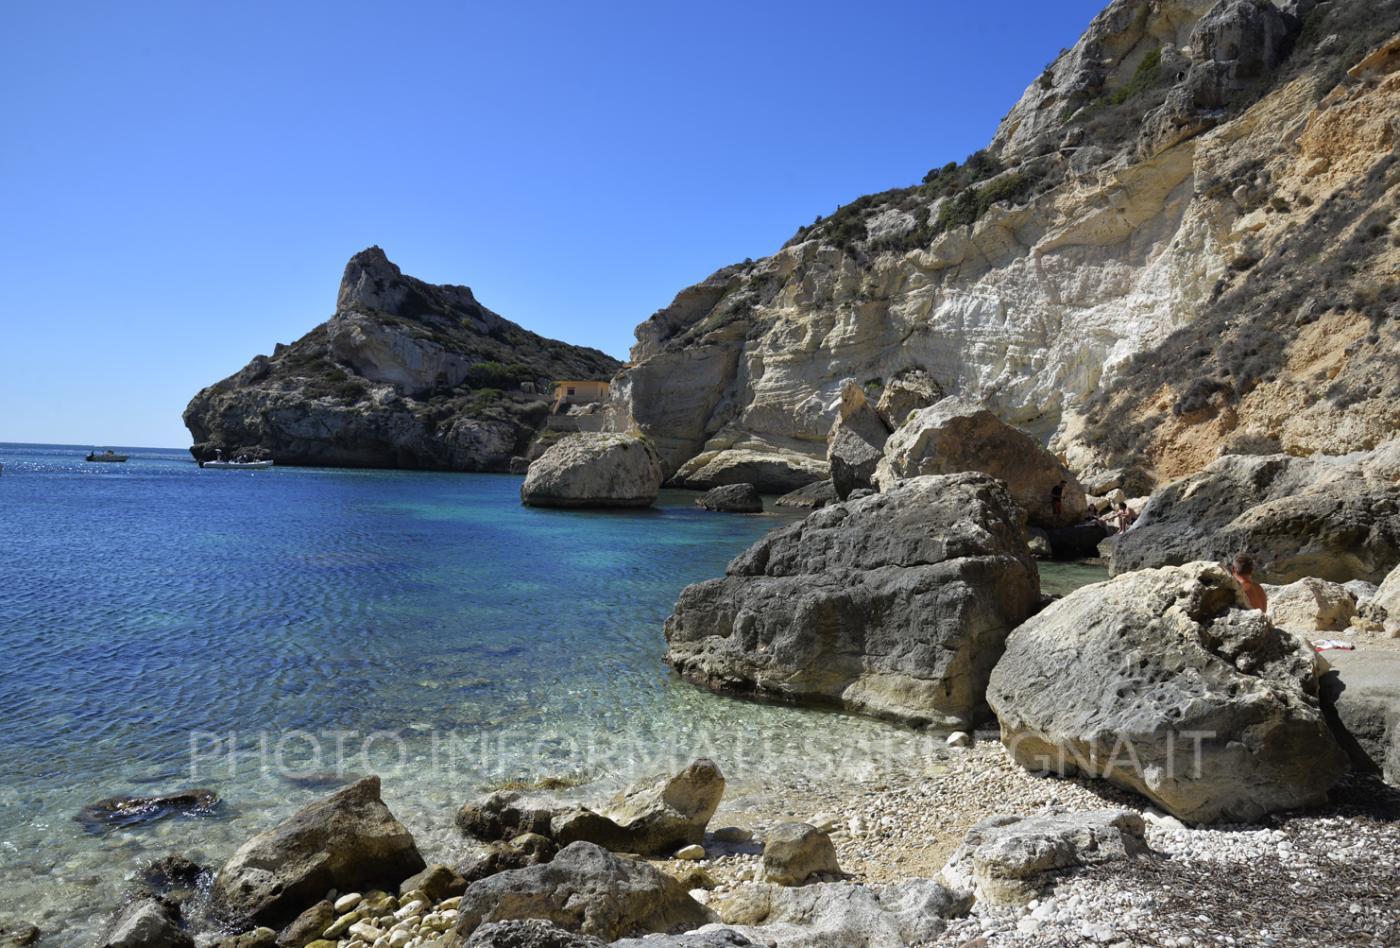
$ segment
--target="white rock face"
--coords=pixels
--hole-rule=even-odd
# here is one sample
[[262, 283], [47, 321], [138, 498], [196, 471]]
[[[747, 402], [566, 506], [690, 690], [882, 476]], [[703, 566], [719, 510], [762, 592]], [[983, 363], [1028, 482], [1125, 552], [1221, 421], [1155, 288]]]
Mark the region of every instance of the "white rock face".
[[[1277, 164], [1291, 196], [1296, 150], [1279, 128], [1318, 124], [1345, 133], [1372, 128], [1396, 94], [1384, 83], [1348, 117], [1312, 122], [1331, 113], [1300, 83], [1263, 92], [1278, 66], [1284, 14], [1206, 0], [1113, 0], [1078, 42], [1029, 87], [1001, 124], [988, 151], [1005, 165], [1004, 184], [1020, 173], [1047, 182], [1044, 190], [991, 203], [973, 223], [934, 231], [928, 212], [953, 198], [909, 189], [872, 197], [842, 223], [844, 239], [821, 227], [803, 233], [770, 257], [721, 270], [639, 326], [631, 364], [614, 390], [619, 427], [636, 424], [656, 441], [667, 475], [716, 469], [725, 453], [742, 453], [751, 468], [765, 455], [774, 470], [809, 472], [825, 467], [825, 440], [844, 379], [864, 385], [912, 369], [924, 370], [945, 393], [967, 397], [1053, 446], [1077, 473], [1116, 465], [1084, 427], [1078, 410], [1137, 353], [1157, 345], [1210, 306], [1219, 283], [1308, 219], [1271, 210], [1266, 197], [1238, 202], [1220, 186], [1245, 162]], [[1329, 454], [1375, 443], [1377, 408], [1356, 421], [1323, 407], [1314, 387], [1267, 395], [1264, 385], [1248, 405], [1266, 436]], [[1226, 417], [1179, 452], [1159, 479], [1181, 476], [1209, 463], [1231, 425]], [[1340, 188], [1358, 186], [1374, 165], [1332, 161], [1332, 181], [1314, 175], [1301, 208], [1319, 206]], [[1111, 136], [1068, 117], [1120, 94], [1134, 103]], [[1136, 97], [1131, 88], [1141, 68], [1158, 83], [1151, 96]], [[1342, 150], [1379, 154], [1377, 145], [1357, 132]], [[1302, 433], [1289, 419], [1305, 408], [1311, 413]], [[1161, 437], [1168, 448], [1179, 432], [1167, 425]]]
[[354, 368], [358, 374], [372, 381], [396, 386], [408, 396], [417, 397], [439, 386], [449, 387], [457, 385], [467, 377], [472, 362], [464, 355], [390, 327], [382, 321], [354, 311], [338, 313], [326, 326], [332, 357], [337, 361]]
[[654, 450], [643, 440], [633, 436], [602, 433], [577, 433], [564, 438], [548, 448], [530, 467], [521, 489], [522, 503], [531, 506], [571, 507], [649, 507], [658, 496], [662, 480], [660, 467]]

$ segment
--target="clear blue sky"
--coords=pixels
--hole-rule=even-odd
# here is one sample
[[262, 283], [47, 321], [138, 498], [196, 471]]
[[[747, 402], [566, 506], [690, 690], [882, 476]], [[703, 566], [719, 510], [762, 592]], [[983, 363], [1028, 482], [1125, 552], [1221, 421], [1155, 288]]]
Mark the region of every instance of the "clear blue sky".
[[1061, 48], [1072, 44], [1103, 1], [906, 2], [316, 3], [71, 2], [20, 0], [6, 5], [0, 44], [0, 441], [186, 446], [180, 413], [194, 392], [331, 316], [340, 272], [351, 253], [377, 242], [407, 273], [436, 282], [467, 283], [485, 305], [537, 332], [625, 356], [635, 326], [689, 284], [730, 262], [771, 253], [801, 225], [866, 192], [917, 182], [925, 171], [985, 145], [1000, 117]]

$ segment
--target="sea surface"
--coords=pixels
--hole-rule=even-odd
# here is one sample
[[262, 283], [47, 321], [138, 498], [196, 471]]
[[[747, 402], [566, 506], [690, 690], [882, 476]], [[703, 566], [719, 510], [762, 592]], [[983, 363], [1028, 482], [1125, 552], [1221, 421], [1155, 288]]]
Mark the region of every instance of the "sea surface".
[[[721, 574], [729, 558], [796, 514], [726, 515], [696, 510], [691, 493], [664, 493], [656, 509], [630, 512], [551, 511], [521, 507], [517, 476], [283, 468], [255, 472], [200, 470], [184, 450], [131, 449], [125, 464], [84, 463], [87, 447], [0, 445], [0, 885], [0, 922], [29, 921], [45, 932], [44, 944], [85, 945], [147, 861], [175, 852], [215, 864], [247, 837], [358, 774], [382, 774], [386, 801], [414, 832], [429, 861], [454, 859], [464, 846], [450, 825], [456, 806], [494, 787], [562, 777], [584, 798], [704, 754], [717, 758], [734, 784], [796, 769], [829, 779], [859, 778], [916, 756], [941, 738], [852, 716], [723, 698], [682, 682], [664, 665], [662, 625], [684, 585]], [[103, 830], [74, 819], [84, 805], [110, 796], [163, 794], [200, 786], [222, 797], [214, 812]], [[1046, 565], [1041, 580], [1049, 593], [1104, 578], [1097, 567]]]

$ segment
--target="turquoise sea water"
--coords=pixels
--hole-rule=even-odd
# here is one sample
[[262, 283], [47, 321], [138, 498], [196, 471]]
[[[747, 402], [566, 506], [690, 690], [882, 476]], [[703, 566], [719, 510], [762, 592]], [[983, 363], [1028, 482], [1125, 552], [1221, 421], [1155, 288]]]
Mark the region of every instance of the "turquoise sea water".
[[[412, 829], [430, 858], [450, 860], [459, 846], [450, 824], [456, 805], [503, 781], [569, 774], [607, 787], [708, 752], [737, 779], [799, 767], [837, 775], [858, 773], [913, 753], [928, 736], [849, 716], [729, 700], [682, 683], [664, 666], [662, 625], [684, 584], [720, 574], [731, 557], [792, 515], [727, 516], [696, 510], [688, 493], [665, 495], [656, 510], [625, 512], [547, 511], [518, 505], [519, 477], [284, 468], [260, 472], [200, 471], [183, 451], [134, 449], [127, 464], [84, 464], [85, 448], [0, 445], [0, 639], [7, 657], [0, 674], [0, 916], [33, 921], [58, 945], [84, 942], [143, 862], [175, 851], [216, 862], [244, 838], [351, 775], [380, 772], [387, 801]], [[93, 833], [71, 818], [84, 803], [116, 794], [153, 794], [209, 786], [224, 798], [216, 814]], [[1044, 578], [1051, 591], [1098, 577], [1093, 571], [1051, 567]]]

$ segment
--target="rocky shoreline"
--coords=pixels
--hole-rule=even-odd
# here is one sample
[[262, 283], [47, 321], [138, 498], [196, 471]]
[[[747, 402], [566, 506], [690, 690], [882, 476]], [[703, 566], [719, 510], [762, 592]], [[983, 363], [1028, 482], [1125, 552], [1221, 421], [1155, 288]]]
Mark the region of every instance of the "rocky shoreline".
[[[1085, 944], [1136, 946], [1391, 944], [1400, 936], [1400, 893], [1389, 883], [1400, 870], [1400, 791], [1364, 774], [1345, 778], [1324, 807], [1278, 813], [1256, 824], [1188, 825], [1099, 780], [1035, 777], [1013, 762], [991, 732], [969, 745], [949, 747], [851, 783], [793, 775], [745, 785], [720, 801], [695, 843], [680, 847], [675, 857], [610, 856], [593, 846], [579, 873], [560, 884], [595, 888], [576, 898], [606, 913], [638, 911], [631, 924], [657, 925], [653, 909], [626, 909], [630, 897], [608, 882], [621, 870], [635, 874], [648, 906], [665, 891], [676, 906], [662, 913], [696, 934], [642, 939], [594, 937], [607, 927], [560, 924], [559, 903], [521, 895], [524, 875], [553, 845], [525, 820], [509, 843], [486, 844], [462, 866], [428, 866], [385, 888], [328, 888], [282, 927], [255, 927], [238, 936], [211, 931], [193, 937], [170, 923], [174, 903], [192, 918], [210, 920], [208, 871], [200, 868], [155, 899], [137, 897], [110, 928], [102, 945], [355, 948], [473, 945], [479, 948], [726, 945], [975, 946]], [[1103, 859], [1086, 851], [1060, 868], [1033, 861], [1015, 878], [1031, 898], [949, 898], [945, 917], [930, 910], [929, 894], [967, 852], [966, 840], [984, 821], [1034, 823], [1037, 841], [1058, 821], [1100, 820], [1110, 815], [1140, 823], [1141, 847], [1132, 855]], [[830, 842], [832, 862], [794, 888], [768, 883], [774, 861], [764, 847], [796, 823]], [[577, 804], [542, 794], [495, 796], [527, 814], [576, 814]], [[884, 899], [913, 885], [927, 886], [918, 913]], [[500, 870], [467, 884], [486, 862]], [[494, 852], [515, 853], [516, 869], [497, 858]], [[464, 927], [463, 912], [475, 912], [481, 919]], [[168, 880], [179, 860], [162, 860]], [[487, 834], [510, 835], [499, 821]], [[491, 798], [467, 808], [479, 813]]]

